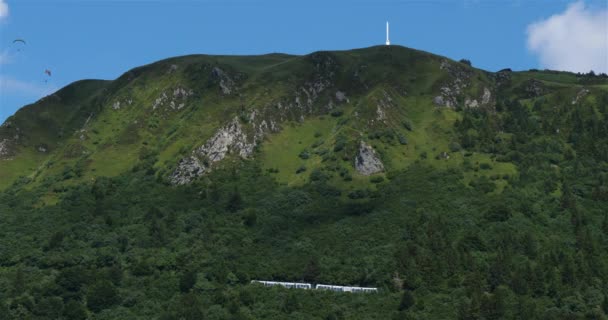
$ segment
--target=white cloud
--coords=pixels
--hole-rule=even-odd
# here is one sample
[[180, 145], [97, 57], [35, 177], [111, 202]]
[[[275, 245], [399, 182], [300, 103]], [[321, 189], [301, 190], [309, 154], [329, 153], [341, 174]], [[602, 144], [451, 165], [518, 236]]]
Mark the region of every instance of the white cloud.
[[544, 68], [577, 72], [588, 72], [592, 70], [597, 73], [601, 72], [608, 73], [608, 9], [593, 10], [585, 6], [584, 1], [578, 1], [569, 5], [565, 12], [554, 15], [546, 19], [528, 25], [527, 30], [528, 37], [527, 41], [528, 49], [538, 56], [541, 64]]
[[0, 0], [0, 20], [1, 20], [7, 17], [9, 13], [9, 9], [8, 5], [5, 0]]
[[52, 93], [58, 89], [53, 85], [44, 83], [38, 84], [34, 82], [30, 82], [24, 81], [1, 75], [0, 76], [0, 96], [8, 96], [10, 95], [32, 97], [30, 98], [37, 99], [43, 97]]

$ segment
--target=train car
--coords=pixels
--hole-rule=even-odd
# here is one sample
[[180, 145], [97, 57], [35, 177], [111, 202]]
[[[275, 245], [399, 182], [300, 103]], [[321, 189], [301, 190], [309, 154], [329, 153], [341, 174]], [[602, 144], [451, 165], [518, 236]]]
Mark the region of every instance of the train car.
[[342, 286], [329, 285], [321, 284], [317, 284], [315, 288], [317, 290], [326, 290], [331, 291], [342, 292], [344, 291], [344, 287]]
[[361, 287], [343, 286], [329, 285], [321, 284], [317, 284], [315, 288], [315, 289], [320, 290], [326, 290], [338, 292], [343, 292], [364, 293], [368, 293], [377, 292], [378, 290], [377, 288], [367, 287]]
[[286, 282], [268, 281], [252, 280], [251, 283], [259, 283], [267, 287], [278, 286], [282, 286], [287, 288], [306, 289], [312, 289], [312, 285], [307, 283], [298, 283]]

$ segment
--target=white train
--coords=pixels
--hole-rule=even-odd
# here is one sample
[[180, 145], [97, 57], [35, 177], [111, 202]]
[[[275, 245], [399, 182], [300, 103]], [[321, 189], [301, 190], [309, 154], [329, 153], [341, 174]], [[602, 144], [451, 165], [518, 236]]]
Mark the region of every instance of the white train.
[[265, 281], [252, 280], [251, 283], [259, 283], [267, 287], [276, 286], [282, 286], [287, 288], [308, 289], [312, 289], [312, 285], [307, 283], [299, 283], [285, 282]]
[[368, 287], [340, 286], [332, 285], [318, 284], [314, 286], [308, 283], [302, 283], [282, 282], [270, 281], [252, 280], [251, 283], [258, 283], [263, 285], [267, 287], [276, 286], [282, 286], [287, 288], [306, 289], [326, 290], [338, 292], [369, 293], [378, 291], [378, 288]]
[[341, 292], [351, 292], [355, 293], [360, 292], [366, 293], [377, 292], [377, 288], [371, 287], [363, 287], [343, 286], [331, 285], [317, 284], [315, 288], [315, 289], [320, 290], [327, 290]]

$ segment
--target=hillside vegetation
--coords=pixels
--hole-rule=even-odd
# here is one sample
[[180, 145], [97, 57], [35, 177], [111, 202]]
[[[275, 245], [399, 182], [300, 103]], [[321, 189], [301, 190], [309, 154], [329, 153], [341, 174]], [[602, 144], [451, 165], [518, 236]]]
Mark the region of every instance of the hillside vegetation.
[[[608, 77], [536, 70], [488, 72], [432, 54], [398, 46], [383, 46], [345, 51], [323, 51], [304, 55], [218, 56], [196, 55], [172, 58], [131, 70], [114, 81], [88, 80], [78, 81], [18, 111], [0, 127], [0, 319], [608, 319]], [[250, 284], [251, 279], [379, 287], [377, 294], [355, 294], [262, 287]]]

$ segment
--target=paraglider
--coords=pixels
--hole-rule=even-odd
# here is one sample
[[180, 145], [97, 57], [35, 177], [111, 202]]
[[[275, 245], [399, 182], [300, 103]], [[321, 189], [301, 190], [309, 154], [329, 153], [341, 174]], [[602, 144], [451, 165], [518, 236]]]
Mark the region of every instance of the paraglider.
[[[45, 69], [44, 72], [48, 77], [51, 77], [51, 70], [47, 69]], [[44, 83], [48, 83], [48, 78], [44, 80], [46, 82]]]
[[17, 46], [17, 51], [21, 51], [21, 47], [25, 45], [26, 45], [26, 41], [23, 39], [18, 38], [18, 39], [13, 40], [13, 45]]

